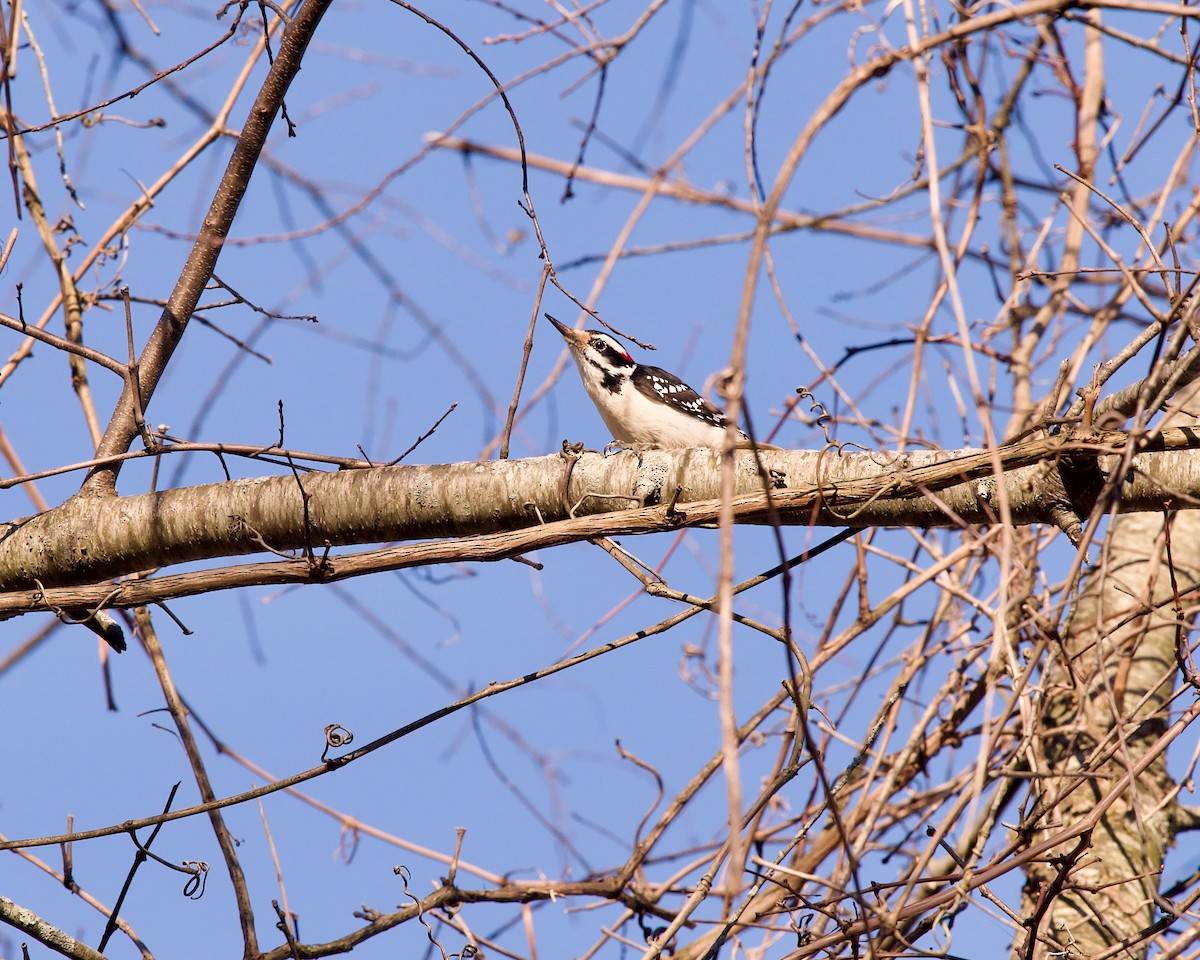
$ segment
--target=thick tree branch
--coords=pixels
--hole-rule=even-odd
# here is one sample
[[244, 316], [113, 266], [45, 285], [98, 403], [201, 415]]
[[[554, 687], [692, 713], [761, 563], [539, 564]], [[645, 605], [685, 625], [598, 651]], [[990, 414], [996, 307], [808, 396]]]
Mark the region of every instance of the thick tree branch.
[[8, 924], [60, 954], [78, 960], [104, 960], [103, 955], [70, 935], [46, 922], [30, 910], [23, 908], [6, 898], [0, 896], [0, 920]]
[[[713, 524], [720, 512], [720, 451], [700, 449], [516, 460], [382, 468], [234, 481], [104, 501], [76, 498], [55, 510], [6, 524], [0, 543], [0, 616], [39, 610], [120, 607], [246, 585], [334, 581], [373, 572], [455, 561], [489, 561], [604, 535], [647, 533]], [[998, 484], [992, 464], [1000, 463], [1013, 522], [1065, 524], [1061, 515], [1087, 516], [1106, 475], [1117, 466], [1130, 436], [1114, 432], [1081, 439], [1059, 436], [1028, 439], [989, 451], [909, 453], [898, 460], [877, 454], [766, 450], [759, 455], [773, 482], [772, 500], [784, 523], [806, 526], [951, 526], [995, 522]], [[1189, 428], [1165, 430], [1152, 451], [1139, 453], [1118, 494], [1125, 512], [1192, 507], [1200, 497], [1200, 435]], [[113, 584], [102, 581], [173, 563], [285, 550], [305, 552], [302, 558]], [[739, 455], [732, 508], [738, 523], [765, 523], [769, 515], [753, 453]], [[321, 556], [329, 547], [396, 540], [431, 540], [353, 556]]]

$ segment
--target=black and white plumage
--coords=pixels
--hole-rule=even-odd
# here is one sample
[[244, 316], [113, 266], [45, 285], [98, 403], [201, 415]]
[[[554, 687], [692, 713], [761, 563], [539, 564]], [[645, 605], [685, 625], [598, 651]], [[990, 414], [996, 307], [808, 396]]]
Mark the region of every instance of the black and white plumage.
[[[615, 440], [621, 445], [675, 448], [692, 447], [723, 448], [728, 422], [726, 416], [680, 379], [661, 368], [638, 364], [612, 336], [599, 331], [576, 331], [545, 314], [566, 342], [577, 365], [586, 390]], [[739, 429], [736, 447], [747, 448], [752, 445], [749, 440]], [[762, 448], [775, 449], [761, 443]]]

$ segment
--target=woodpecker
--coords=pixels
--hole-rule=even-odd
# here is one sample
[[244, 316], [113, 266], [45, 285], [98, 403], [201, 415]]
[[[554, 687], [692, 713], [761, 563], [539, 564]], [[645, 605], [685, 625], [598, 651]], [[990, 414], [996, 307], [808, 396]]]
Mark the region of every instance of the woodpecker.
[[105, 610], [71, 609], [60, 612], [60, 616], [66, 622], [80, 624], [86, 627], [106, 642], [117, 653], [123, 653], [127, 647], [124, 632], [118, 622]]
[[[724, 414], [676, 376], [660, 368], [637, 363], [612, 336], [599, 331], [578, 331], [568, 327], [547, 313], [547, 317], [566, 341], [579, 370], [585, 389], [617, 443], [621, 445], [676, 448], [695, 447], [721, 448], [724, 444], [728, 420]], [[751, 441], [739, 430], [736, 448], [751, 448]], [[779, 449], [766, 444], [756, 444], [760, 449]]]

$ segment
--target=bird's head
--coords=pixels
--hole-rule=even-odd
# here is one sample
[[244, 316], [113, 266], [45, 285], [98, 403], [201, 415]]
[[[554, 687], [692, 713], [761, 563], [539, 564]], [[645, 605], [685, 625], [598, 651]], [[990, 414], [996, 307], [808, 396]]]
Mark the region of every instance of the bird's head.
[[565, 340], [581, 369], [586, 374], [586, 367], [598, 368], [603, 371], [612, 371], [633, 368], [635, 363], [629, 354], [614, 337], [600, 331], [590, 330], [576, 330], [568, 327], [547, 313], [546, 317], [555, 327]]

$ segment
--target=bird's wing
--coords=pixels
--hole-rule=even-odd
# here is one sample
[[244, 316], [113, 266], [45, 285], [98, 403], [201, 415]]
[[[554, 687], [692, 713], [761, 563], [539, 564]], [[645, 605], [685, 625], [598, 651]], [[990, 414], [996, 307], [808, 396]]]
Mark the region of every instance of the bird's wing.
[[727, 426], [728, 421], [724, 414], [691, 387], [660, 368], [642, 365], [636, 368], [631, 378], [633, 384], [638, 391], [653, 400], [661, 402], [709, 422], [718, 427], [723, 428]]

